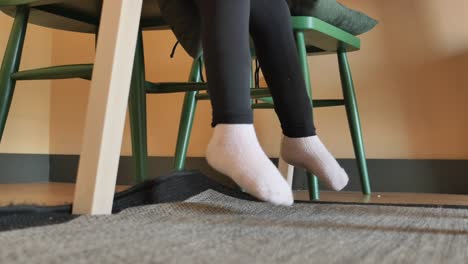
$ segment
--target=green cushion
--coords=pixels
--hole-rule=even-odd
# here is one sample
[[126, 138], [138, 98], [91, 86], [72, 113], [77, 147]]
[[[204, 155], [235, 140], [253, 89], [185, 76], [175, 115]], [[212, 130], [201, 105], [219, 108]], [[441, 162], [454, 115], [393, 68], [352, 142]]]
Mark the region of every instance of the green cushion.
[[200, 32], [200, 19], [197, 10], [197, 8], [193, 0], [158, 0], [159, 7], [160, 7], [163, 19], [168, 23], [180, 43], [190, 56], [197, 58], [201, 55], [202, 51]]
[[350, 9], [337, 2], [336, 0], [287, 0], [290, 6], [292, 15], [297, 16], [312, 16], [324, 21], [354, 35], [359, 35], [369, 31], [376, 26], [378, 22], [374, 19], [361, 12]]

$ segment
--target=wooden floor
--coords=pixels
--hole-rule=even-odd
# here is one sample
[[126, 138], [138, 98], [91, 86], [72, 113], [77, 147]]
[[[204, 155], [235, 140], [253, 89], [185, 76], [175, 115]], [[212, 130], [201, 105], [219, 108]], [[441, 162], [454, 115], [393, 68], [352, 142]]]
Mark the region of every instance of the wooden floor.
[[[321, 201], [334, 202], [361, 203], [395, 204], [420, 205], [447, 205], [468, 206], [468, 195], [458, 195], [436, 194], [399, 193], [375, 193], [371, 195], [363, 195], [362, 193], [352, 192], [322, 192], [320, 199]], [[296, 200], [308, 200], [309, 198], [308, 192], [304, 191], [294, 193]]]
[[[0, 206], [4, 206], [12, 204], [58, 205], [69, 203], [73, 202], [74, 185], [61, 183], [45, 183], [43, 184], [8, 184], [0, 185]], [[448, 205], [457, 205], [468, 206], [468, 196], [460, 195], [424, 194], [400, 193], [375, 193], [370, 196], [365, 196], [360, 193], [348, 192], [321, 192], [321, 201], [341, 202], [362, 203], [402, 204]], [[300, 191], [295, 193], [296, 200], [308, 200], [308, 193], [305, 191]], [[116, 190], [120, 191], [126, 189], [126, 186], [118, 186]]]
[[[56, 183], [44, 183], [42, 184], [0, 184], [0, 206], [23, 204], [46, 205], [61, 205], [73, 202], [74, 184]], [[128, 187], [122, 186], [118, 186], [117, 191], [125, 190]]]

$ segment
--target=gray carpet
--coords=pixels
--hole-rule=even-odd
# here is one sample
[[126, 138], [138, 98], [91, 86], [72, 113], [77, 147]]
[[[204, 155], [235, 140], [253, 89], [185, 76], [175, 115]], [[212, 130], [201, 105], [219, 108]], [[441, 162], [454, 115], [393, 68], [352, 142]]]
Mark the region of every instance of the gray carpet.
[[184, 202], [134, 207], [112, 216], [83, 216], [63, 224], [0, 233], [0, 263], [185, 263], [394, 263], [468, 263], [468, 209], [417, 208], [386, 206], [336, 205], [324, 204], [298, 204], [291, 208], [277, 207], [266, 204], [240, 200], [212, 191], [207, 191]]

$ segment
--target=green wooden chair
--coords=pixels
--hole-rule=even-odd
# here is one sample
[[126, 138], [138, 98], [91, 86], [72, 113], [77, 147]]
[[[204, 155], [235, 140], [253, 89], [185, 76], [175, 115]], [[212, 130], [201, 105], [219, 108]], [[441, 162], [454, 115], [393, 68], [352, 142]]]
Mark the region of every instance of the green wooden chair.
[[[93, 64], [66, 65], [19, 71], [19, 67], [28, 23], [31, 23], [51, 28], [77, 32], [97, 34], [102, 4], [102, 0], [0, 0], [0, 10], [10, 16], [14, 17], [14, 21], [0, 71], [0, 141], [3, 134], [17, 81], [28, 80], [44, 80], [78, 78], [91, 80]], [[151, 83], [145, 80], [145, 68], [142, 35], [143, 30], [169, 30], [168, 26], [161, 17], [156, 0], [145, 0], [143, 8], [141, 25], [134, 65], [129, 102], [129, 106], [133, 153], [136, 169], [136, 180], [141, 181], [147, 178], [147, 136], [146, 113], [146, 93], [165, 93], [188, 92], [185, 101], [186, 108], [190, 110], [193, 96], [192, 89], [205, 89], [205, 86], [194, 87], [185, 83]], [[200, 81], [200, 64], [194, 60], [188, 82], [195, 83]], [[189, 132], [186, 128], [182, 126], [182, 131]], [[177, 156], [185, 156], [184, 152]]]
[[[303, 72], [311, 101], [315, 108], [320, 107], [345, 106], [347, 114], [361, 181], [362, 192], [369, 195], [371, 191], [365, 154], [358, 109], [350, 67], [348, 63], [347, 52], [356, 51], [360, 49], [360, 39], [340, 29], [313, 17], [293, 17], [293, 26], [295, 33], [298, 51], [300, 56], [301, 66]], [[312, 100], [312, 90], [307, 57], [309, 55], [331, 54], [332, 53], [337, 53], [344, 99]], [[187, 149], [193, 118], [197, 100], [205, 100], [209, 99], [209, 95], [205, 93], [194, 92], [190, 96], [190, 103], [185, 105], [181, 126], [182, 130], [179, 134], [179, 147], [177, 169], [183, 169], [184, 165], [186, 149]], [[274, 105], [273, 100], [270, 95], [268, 89], [260, 88], [251, 88], [252, 98], [257, 99], [251, 106], [255, 109], [273, 109]], [[319, 200], [319, 185], [317, 177], [308, 172], [309, 191], [311, 200]]]
[[[0, 140], [3, 133], [12, 99], [16, 82], [23, 80], [34, 80], [79, 78], [91, 80], [93, 64], [57, 66], [23, 71], [18, 71], [26, 32], [27, 24], [32, 23], [51, 28], [97, 34], [102, 0], [2, 0], [0, 4], [0, 10], [15, 18], [0, 71]], [[139, 182], [147, 177], [146, 93], [152, 94], [184, 92], [185, 96], [176, 147], [174, 168], [179, 171], [184, 169], [197, 101], [209, 99], [208, 93], [199, 93], [206, 89], [206, 84], [200, 82], [202, 61], [193, 61], [188, 83], [152, 83], [145, 80], [142, 34], [142, 30], [165, 30], [169, 28], [161, 18], [155, 0], [147, 0], [144, 4], [140, 31], [135, 59], [129, 102], [133, 152], [136, 166], [136, 177]], [[359, 39], [319, 20], [309, 17], [293, 17], [302, 68], [305, 75], [307, 87], [311, 88], [307, 59], [307, 54], [338, 53], [345, 100], [313, 100], [314, 106], [319, 107], [342, 105], [346, 106], [360, 172], [363, 193], [370, 194], [370, 188], [354, 89], [346, 53], [361, 48]], [[267, 89], [252, 89], [252, 98], [260, 99], [261, 103], [252, 104], [254, 109], [273, 108], [273, 102]], [[313, 175], [309, 175], [311, 198], [318, 199], [318, 181]], [[314, 43], [305, 43], [305, 35], [312, 37]]]

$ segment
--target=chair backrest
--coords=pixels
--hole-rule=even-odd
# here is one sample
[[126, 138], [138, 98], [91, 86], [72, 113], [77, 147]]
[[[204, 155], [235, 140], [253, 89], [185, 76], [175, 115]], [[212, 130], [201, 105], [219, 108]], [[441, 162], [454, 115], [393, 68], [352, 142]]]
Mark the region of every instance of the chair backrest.
[[[16, 6], [26, 4], [31, 7], [31, 13], [29, 22], [35, 24], [51, 28], [77, 32], [96, 33], [102, 5], [102, 0], [4, 0], [0, 2], [0, 10], [9, 15], [14, 17]], [[161, 17], [161, 13], [158, 5], [157, 0], [145, 0], [142, 13], [142, 27], [145, 29], [167, 29], [168, 26]]]

